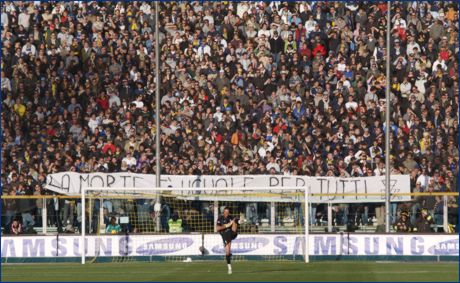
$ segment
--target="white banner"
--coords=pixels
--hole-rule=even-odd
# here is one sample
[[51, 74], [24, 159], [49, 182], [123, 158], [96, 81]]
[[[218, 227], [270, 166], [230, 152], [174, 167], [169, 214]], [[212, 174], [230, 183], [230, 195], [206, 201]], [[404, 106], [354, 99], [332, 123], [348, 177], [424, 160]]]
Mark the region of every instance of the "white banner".
[[[331, 256], [346, 255], [374, 256], [391, 255], [411, 256], [414, 255], [422, 256], [445, 255], [459, 256], [459, 242], [458, 235], [422, 235], [418, 234], [396, 235], [356, 234], [325, 234], [321, 235], [315, 234], [309, 236], [309, 255], [314, 256], [322, 256], [327, 255]], [[236, 255], [304, 255], [304, 237], [299, 235], [278, 235], [239, 235], [236, 239], [232, 241], [232, 253]], [[212, 255], [223, 255], [225, 253], [220, 235], [205, 235], [205, 247]]]
[[[393, 255], [406, 256], [459, 256], [459, 240], [458, 235], [435, 234], [431, 235], [413, 234], [398, 235], [356, 234], [345, 234], [315, 234], [309, 236], [309, 256], [330, 256], [347, 255], [370, 256], [389, 256]], [[203, 242], [201, 235], [132, 235], [128, 236], [116, 235], [106, 235], [102, 236], [88, 236], [86, 242], [86, 256], [162, 256], [177, 255], [186, 256], [201, 255], [200, 248]], [[51, 236], [9, 236], [1, 238], [1, 254], [3, 258], [23, 257], [27, 258], [40, 257], [80, 257], [81, 237], [76, 235], [62, 236], [57, 237]], [[304, 254], [303, 250], [304, 245], [302, 236], [289, 234], [271, 235], [257, 234], [259, 235], [239, 235], [232, 243], [232, 253], [236, 255], [271, 255], [300, 256]], [[222, 238], [217, 234], [207, 234], [204, 238], [204, 245], [210, 255], [224, 255]]]
[[[362, 194], [357, 196], [330, 195], [326, 196], [312, 196], [309, 201], [314, 203], [335, 202], [345, 202], [349, 203], [356, 202], [385, 202], [385, 176], [356, 178], [316, 177], [304, 176], [264, 175], [216, 176], [203, 175], [195, 176], [162, 175], [161, 180], [161, 187], [168, 188], [197, 188], [196, 191], [175, 191], [175, 193], [183, 195], [192, 194], [197, 199], [197, 195], [203, 194], [198, 188], [244, 188], [248, 187], [259, 188], [274, 188], [272, 192], [276, 193], [275, 187], [298, 188], [300, 192], [309, 188], [311, 194]], [[118, 189], [123, 188], [130, 190], [137, 188], [149, 188], [156, 187], [156, 175], [124, 173], [98, 173], [82, 174], [71, 172], [63, 172], [48, 175], [46, 189], [67, 195], [79, 195], [82, 188], [101, 187], [113, 187]], [[219, 195], [218, 199], [223, 200], [254, 201], [278, 201], [285, 202], [302, 200], [302, 196], [284, 195], [277, 199], [260, 196], [246, 197], [231, 195], [240, 191], [228, 190], [223, 196]], [[391, 193], [410, 193], [410, 182], [409, 175], [392, 175], [390, 185]], [[410, 196], [392, 196], [391, 202], [410, 201]], [[198, 196], [199, 200], [211, 200], [209, 195], [213, 193], [207, 192], [208, 197], [204, 196]], [[377, 195], [364, 195], [366, 194], [379, 194]]]
[[[105, 235], [103, 236], [87, 236], [85, 246], [86, 256], [140, 256], [199, 255], [201, 254], [199, 249], [202, 244], [202, 235], [131, 235], [127, 236], [123, 235]], [[56, 236], [27, 236], [5, 237], [1, 237], [1, 254], [3, 258], [14, 257], [81, 257], [81, 248], [82, 240], [81, 236], [74, 235], [64, 236], [60, 235], [58, 239]]]

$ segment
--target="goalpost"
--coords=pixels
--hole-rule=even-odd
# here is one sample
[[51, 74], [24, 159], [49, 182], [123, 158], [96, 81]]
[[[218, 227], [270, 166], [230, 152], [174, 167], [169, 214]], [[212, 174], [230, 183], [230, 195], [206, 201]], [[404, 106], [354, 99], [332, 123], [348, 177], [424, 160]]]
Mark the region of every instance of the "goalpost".
[[[126, 245], [126, 255], [132, 254], [128, 243], [136, 242], [137, 252], [151, 257], [152, 255], [169, 256], [168, 252], [152, 252], [153, 245], [161, 245], [165, 238], [183, 239], [187, 236], [201, 239], [199, 250], [202, 255], [217, 255], [223, 243], [215, 229], [216, 222], [224, 207], [230, 207], [231, 215], [240, 218], [239, 234], [233, 246], [235, 256], [257, 256], [264, 259], [281, 258], [296, 259], [296, 255], [303, 256], [303, 260], [308, 264], [309, 260], [309, 187], [240, 187], [186, 188], [146, 188], [82, 187], [81, 192], [81, 241], [80, 248], [82, 265], [86, 263], [86, 257], [92, 257], [94, 262], [99, 256], [105, 239], [124, 236]], [[273, 244], [269, 240], [281, 235], [286, 236], [288, 254], [273, 254]], [[106, 233], [107, 224], [113, 218], [123, 231], [114, 235]], [[183, 224], [179, 231], [169, 231], [169, 223], [175, 214]], [[238, 251], [238, 241], [242, 247], [254, 248], [252, 252]], [[294, 240], [301, 243], [297, 250], [292, 249]], [[157, 196], [161, 196], [162, 203], [156, 202]], [[199, 248], [193, 246], [193, 254]], [[181, 255], [188, 256], [184, 250]], [[160, 235], [162, 240], [155, 241]], [[86, 244], [91, 247], [86, 251]], [[129, 257], [136, 257], [135, 253]]]

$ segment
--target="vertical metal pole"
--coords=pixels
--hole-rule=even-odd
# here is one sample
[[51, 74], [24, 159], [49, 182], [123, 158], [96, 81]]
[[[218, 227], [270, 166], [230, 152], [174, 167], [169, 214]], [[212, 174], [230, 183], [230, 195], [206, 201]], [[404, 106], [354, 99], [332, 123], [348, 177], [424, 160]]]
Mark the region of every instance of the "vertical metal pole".
[[304, 240], [304, 244], [305, 248], [304, 249], [304, 253], [305, 263], [309, 263], [309, 215], [309, 201], [310, 187], [308, 187], [308, 192], [306, 188], [304, 192], [305, 194], [305, 200], [304, 211], [305, 217], [304, 222], [305, 226], [304, 235], [305, 239]]
[[270, 218], [271, 232], [275, 232], [275, 220], [276, 214], [275, 216], [276, 210], [275, 202], [271, 202], [270, 205]]
[[[156, 187], [161, 187], [160, 180], [161, 169], [160, 160], [161, 157], [160, 152], [160, 132], [161, 134], [160, 127], [160, 70], [159, 66], [160, 64], [159, 33], [159, 3], [157, 0], [155, 3], [155, 50], [156, 82], [155, 86], [156, 86], [156, 95], [155, 99], [156, 111], [156, 157]], [[156, 229], [158, 233], [160, 230], [160, 217], [158, 217], [156, 223]], [[157, 192], [156, 201], [157, 203], [161, 202], [159, 193]]]
[[385, 232], [388, 233], [390, 232], [390, 130], [391, 132], [390, 123], [390, 59], [390, 42], [391, 20], [390, 14], [391, 6], [391, 2], [387, 1], [387, 31], [386, 54], [387, 55], [386, 62], [386, 110], [385, 112], [386, 116], [385, 147]]
[[42, 232], [45, 236], [47, 233], [47, 200], [49, 199], [43, 198], [42, 215]]
[[218, 200], [215, 200], [214, 203], [214, 222], [213, 224], [214, 228], [214, 232], [217, 232], [217, 226], [216, 228], [218, 218], [219, 216], [219, 205]]
[[85, 189], [83, 186], [81, 189], [81, 199], [82, 207], [81, 214], [82, 212], [81, 239], [80, 247], [81, 255], [81, 263], [84, 264], [85, 264], [85, 233], [86, 221], [85, 208], [86, 204], [85, 195]]
[[448, 219], [448, 205], [447, 207], [448, 201], [448, 196], [444, 195], [443, 198], [443, 227], [444, 233], [447, 233], [448, 231], [448, 224], [449, 226]]
[[329, 201], [329, 203], [327, 203], [327, 207], [328, 223], [328, 232], [331, 233], [332, 231], [332, 225], [333, 221], [332, 220], [332, 205]]
[[[89, 221], [88, 219], [89, 223], [88, 223], [90, 234], [92, 230], [93, 234], [95, 232], [91, 229], [92, 227], [92, 218], [93, 210], [92, 212], [93, 207], [92, 198], [89, 198]], [[83, 215], [83, 206], [82, 208], [82, 217]]]
[[[101, 227], [102, 227], [106, 227], [102, 225], [104, 224], [103, 206], [103, 198], [100, 198], [99, 203], [100, 201], [99, 210], [99, 225], [97, 225], [97, 230], [98, 228], [97, 235], [100, 235], [102, 230]], [[105, 228], [104, 229], [105, 232]]]
[[[311, 218], [313, 219], [307, 219], [306, 221], [308, 220], [308, 225], [315, 226], [316, 226], [315, 219], [316, 221], [316, 215], [314, 215], [313, 210], [312, 204], [310, 200], [308, 204], [309, 213], [309, 217], [313, 217]], [[308, 196], [310, 199], [311, 195], [310, 191], [309, 190]], [[310, 224], [310, 221], [311, 220], [314, 220], [312, 221], [311, 222]]]

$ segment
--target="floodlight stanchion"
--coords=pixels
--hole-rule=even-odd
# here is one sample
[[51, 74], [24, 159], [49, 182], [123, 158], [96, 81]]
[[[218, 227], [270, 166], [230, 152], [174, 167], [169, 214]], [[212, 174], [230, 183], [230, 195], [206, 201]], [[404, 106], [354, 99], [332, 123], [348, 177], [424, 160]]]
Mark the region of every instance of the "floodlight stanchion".
[[390, 67], [390, 39], [391, 19], [390, 14], [391, 6], [391, 2], [387, 1], [387, 28], [386, 57], [387, 55], [386, 62], [386, 108], [385, 112], [386, 116], [385, 147], [385, 232], [388, 233], [390, 232], [390, 133], [391, 129], [390, 124]]
[[[157, 0], [155, 3], [155, 48], [156, 84], [155, 100], [156, 110], [156, 139], [155, 137], [156, 145], [156, 186], [159, 187], [161, 186], [160, 181], [161, 183], [161, 165], [160, 160], [161, 156], [160, 151], [160, 137], [161, 133], [160, 128], [160, 70], [159, 66], [160, 64], [159, 33], [159, 3]], [[159, 232], [160, 230], [160, 217], [157, 217], [156, 226], [156, 231]], [[158, 203], [161, 201], [160, 196], [157, 192], [156, 201]]]

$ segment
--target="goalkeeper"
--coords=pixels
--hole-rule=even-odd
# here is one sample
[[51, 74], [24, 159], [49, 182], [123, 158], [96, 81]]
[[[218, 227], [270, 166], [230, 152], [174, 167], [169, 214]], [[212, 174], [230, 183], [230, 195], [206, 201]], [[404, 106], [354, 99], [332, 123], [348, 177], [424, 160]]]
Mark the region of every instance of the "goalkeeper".
[[220, 216], [217, 221], [217, 230], [221, 235], [224, 243], [227, 265], [228, 263], [228, 274], [232, 274], [231, 259], [232, 254], [231, 253], [231, 243], [237, 236], [238, 221], [239, 219], [235, 217], [230, 216], [230, 212], [227, 206], [224, 210], [223, 215]]

